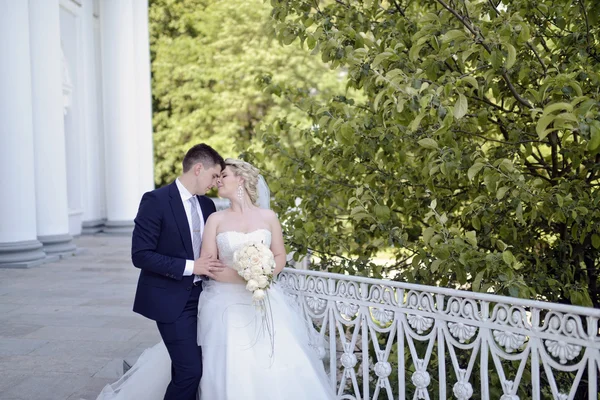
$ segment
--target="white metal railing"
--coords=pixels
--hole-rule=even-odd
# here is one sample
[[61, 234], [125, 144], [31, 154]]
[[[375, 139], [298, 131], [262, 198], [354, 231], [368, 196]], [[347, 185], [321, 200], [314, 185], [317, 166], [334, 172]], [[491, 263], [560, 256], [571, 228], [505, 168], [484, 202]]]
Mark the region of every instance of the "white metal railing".
[[312, 271], [285, 269], [278, 278], [279, 283], [312, 319], [330, 347], [323, 357], [330, 368], [332, 384], [336, 388], [339, 399], [495, 399], [505, 400], [544, 399], [598, 399], [598, 373], [600, 366], [600, 339], [598, 335], [599, 309], [572, 306], [442, 288]]

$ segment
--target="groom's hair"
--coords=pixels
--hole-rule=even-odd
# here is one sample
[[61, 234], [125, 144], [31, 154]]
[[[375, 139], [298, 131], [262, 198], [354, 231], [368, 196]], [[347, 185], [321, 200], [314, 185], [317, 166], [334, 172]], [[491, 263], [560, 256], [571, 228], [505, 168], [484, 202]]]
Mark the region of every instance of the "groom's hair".
[[216, 164], [220, 165], [222, 170], [225, 168], [225, 164], [224, 160], [213, 148], [206, 144], [202, 143], [194, 146], [188, 150], [182, 162], [184, 173], [190, 170], [192, 166], [198, 163], [202, 163], [205, 168], [212, 168]]

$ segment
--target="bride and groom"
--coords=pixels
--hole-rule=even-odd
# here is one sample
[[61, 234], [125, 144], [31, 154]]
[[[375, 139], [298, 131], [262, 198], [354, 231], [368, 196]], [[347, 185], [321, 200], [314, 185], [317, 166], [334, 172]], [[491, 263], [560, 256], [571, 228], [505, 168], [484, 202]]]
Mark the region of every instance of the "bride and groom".
[[[265, 331], [264, 315], [252, 302], [252, 293], [246, 290], [244, 280], [231, 267], [235, 251], [250, 242], [261, 242], [272, 250], [275, 261], [275, 276], [283, 269], [286, 259], [282, 230], [275, 213], [269, 209], [269, 192], [258, 170], [247, 162], [223, 158], [207, 144], [198, 144], [189, 150], [183, 160], [183, 173], [174, 183], [144, 194], [139, 207], [132, 239], [132, 262], [140, 271], [133, 310], [156, 322], [162, 341], [144, 352], [132, 368], [116, 383], [105, 387], [98, 399], [191, 400], [205, 400], [334, 399], [335, 395], [321, 361], [314, 348], [318, 334], [275, 283], [268, 290], [271, 326]], [[204, 194], [216, 185], [219, 196], [230, 200], [231, 208], [217, 212], [214, 203]]]

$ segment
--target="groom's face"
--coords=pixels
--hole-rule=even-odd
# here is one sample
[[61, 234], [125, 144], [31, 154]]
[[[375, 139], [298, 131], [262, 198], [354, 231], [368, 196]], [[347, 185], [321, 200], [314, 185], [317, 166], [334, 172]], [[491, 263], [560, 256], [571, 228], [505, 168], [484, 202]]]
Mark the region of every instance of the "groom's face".
[[209, 168], [200, 167], [198, 171], [196, 179], [197, 187], [197, 195], [203, 195], [211, 189], [216, 185], [217, 181], [221, 174], [221, 166], [218, 164], [216, 164]]

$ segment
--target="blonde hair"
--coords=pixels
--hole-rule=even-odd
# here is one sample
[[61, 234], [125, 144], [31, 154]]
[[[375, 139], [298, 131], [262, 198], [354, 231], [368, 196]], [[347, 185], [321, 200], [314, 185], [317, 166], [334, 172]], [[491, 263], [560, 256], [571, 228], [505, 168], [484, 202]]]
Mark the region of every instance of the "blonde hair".
[[257, 204], [258, 196], [257, 184], [258, 184], [259, 169], [247, 162], [237, 159], [227, 158], [225, 161], [225, 165], [230, 167], [236, 177], [240, 177], [244, 180], [243, 185], [253, 204]]

